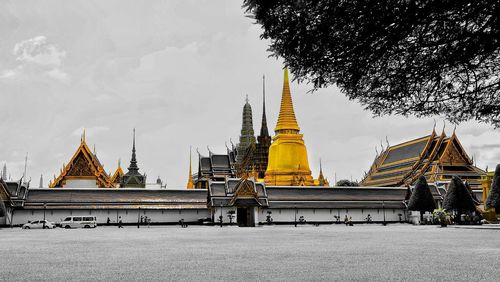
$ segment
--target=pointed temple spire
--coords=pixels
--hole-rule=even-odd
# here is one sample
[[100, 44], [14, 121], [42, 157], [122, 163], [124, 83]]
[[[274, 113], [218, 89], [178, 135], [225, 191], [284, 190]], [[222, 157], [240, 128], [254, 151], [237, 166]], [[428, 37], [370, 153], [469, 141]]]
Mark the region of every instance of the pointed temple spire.
[[249, 105], [248, 94], [246, 97], [245, 104], [243, 108], [242, 117], [242, 126], [237, 150], [237, 154], [236, 159], [237, 159], [237, 163], [241, 163], [245, 155], [247, 150], [250, 146], [255, 144], [256, 140], [254, 133], [253, 125], [252, 110], [250, 103]]
[[267, 124], [266, 112], [265, 105], [266, 105], [265, 100], [265, 75], [263, 75], [263, 105], [262, 120], [261, 125], [260, 136], [269, 136], [269, 134]]
[[284, 73], [284, 77], [282, 94], [281, 101], [280, 110], [277, 124], [275, 130], [276, 134], [283, 132], [298, 133], [300, 130], [295, 116], [291, 94], [289, 85], [288, 70], [289, 69], [285, 68]]
[[133, 140], [132, 155], [129, 167], [128, 168], [128, 172], [122, 177], [120, 185], [121, 188], [128, 188], [126, 187], [135, 188], [145, 188], [146, 184], [146, 174], [142, 175], [139, 173], [139, 169], [137, 165], [136, 154], [136, 144], [135, 140], [136, 134], [135, 127], [133, 130]]
[[269, 149], [268, 163], [264, 178], [266, 185], [283, 186], [314, 186], [315, 182], [312, 177], [308, 162], [307, 151], [302, 134], [299, 134], [300, 129], [295, 116], [289, 83], [288, 73], [288, 69], [285, 67], [284, 75], [282, 95], [279, 115], [275, 130], [276, 135], [273, 137], [273, 141]]
[[266, 104], [265, 100], [266, 96], [265, 89], [265, 77], [264, 74], [262, 78], [263, 82], [262, 87], [263, 103], [262, 120], [261, 125], [260, 134], [257, 138], [257, 142], [254, 157], [254, 168], [256, 171], [257, 177], [255, 178], [262, 179], [265, 177], [265, 173], [267, 169], [268, 162], [269, 148], [271, 145], [272, 139], [269, 133], [267, 125], [266, 110]]
[[136, 155], [135, 140], [135, 127], [133, 130], [133, 140], [132, 155], [129, 168], [128, 167], [129, 172], [133, 171], [134, 172], [138, 172], [139, 169], [137, 165]]
[[190, 152], [189, 157], [190, 155], [189, 164], [189, 172], [188, 176], [187, 189], [193, 189], [194, 187], [192, 175], [192, 159], [191, 152], [192, 150], [190, 146]]
[[321, 186], [329, 186], [329, 184], [325, 177], [324, 177], [322, 169], [322, 162], [321, 158], [319, 159], [320, 169], [318, 179], [318, 185]]
[[41, 174], [39, 182], [39, 188], [43, 188], [43, 174]]

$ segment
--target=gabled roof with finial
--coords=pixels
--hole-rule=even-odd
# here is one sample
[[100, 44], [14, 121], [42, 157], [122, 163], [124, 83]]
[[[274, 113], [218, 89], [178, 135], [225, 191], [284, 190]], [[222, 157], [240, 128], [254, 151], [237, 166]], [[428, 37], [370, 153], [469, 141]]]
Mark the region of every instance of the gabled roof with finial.
[[55, 177], [49, 184], [49, 188], [64, 187], [66, 179], [83, 179], [96, 178], [96, 186], [102, 188], [109, 188], [113, 187], [109, 177], [95, 154], [93, 154], [86, 143], [85, 129], [81, 137], [81, 141], [80, 145], [69, 162], [61, 168], [59, 176]]
[[400, 186], [411, 185], [418, 180], [420, 176], [424, 175], [429, 182], [442, 181], [448, 181], [455, 174], [463, 178], [468, 180], [471, 185], [476, 188], [480, 186], [479, 179], [485, 172], [475, 166], [472, 160], [468, 155], [458, 139], [455, 129], [450, 137], [446, 136], [443, 126], [443, 130], [441, 134], [436, 134], [434, 127], [430, 135], [387, 147], [376, 157], [369, 171], [361, 183], [364, 186]]
[[322, 164], [321, 157], [319, 161], [320, 167], [319, 175], [317, 180], [318, 182], [318, 186], [329, 186], [329, 182], [328, 181], [324, 176], [322, 169]]
[[121, 167], [121, 160], [118, 160], [118, 164], [117, 168], [114, 173], [112, 177], [111, 178], [111, 182], [115, 184], [120, 184], [121, 180], [122, 176], [123, 178], [124, 173]]
[[284, 70], [284, 77], [282, 93], [280, 109], [278, 120], [275, 130], [276, 134], [283, 132], [287, 133], [289, 132], [294, 133], [298, 133], [300, 130], [295, 116], [292, 98], [290, 89], [289, 84], [288, 70], [286, 67]]

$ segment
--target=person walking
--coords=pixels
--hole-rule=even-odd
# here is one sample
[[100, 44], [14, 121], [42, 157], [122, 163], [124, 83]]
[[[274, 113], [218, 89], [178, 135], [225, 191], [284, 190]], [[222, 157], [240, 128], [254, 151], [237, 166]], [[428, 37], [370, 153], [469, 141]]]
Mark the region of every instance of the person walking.
[[123, 228], [123, 224], [122, 226], [123, 223], [120, 215], [118, 222], [118, 228]]

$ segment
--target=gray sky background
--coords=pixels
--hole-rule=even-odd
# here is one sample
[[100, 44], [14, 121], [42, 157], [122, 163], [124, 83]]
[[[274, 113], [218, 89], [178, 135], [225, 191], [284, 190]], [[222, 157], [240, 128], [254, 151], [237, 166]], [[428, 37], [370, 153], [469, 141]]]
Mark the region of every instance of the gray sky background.
[[[29, 151], [28, 174], [32, 179], [35, 188], [42, 173], [46, 184], [72, 156], [78, 146], [83, 128], [87, 130], [87, 142], [91, 148], [95, 143], [98, 156], [108, 172], [114, 172], [120, 157], [125, 169], [130, 161], [133, 127], [137, 128], [137, 150], [140, 169], [148, 174], [148, 182], [154, 182], [157, 176], [166, 179], [168, 187], [184, 187], [187, 179], [190, 144], [193, 148], [194, 171], [197, 167], [195, 148], [206, 154], [207, 145], [215, 152], [225, 152], [225, 142], [232, 138], [235, 143], [240, 132], [242, 107], [247, 93], [253, 108], [254, 130], [260, 132], [262, 75], [266, 75], [268, 124], [273, 132], [279, 109], [283, 73], [281, 61], [267, 56], [267, 42], [259, 39], [260, 27], [244, 16], [240, 1], [231, 0], [223, 1], [60, 1], [0, 1], [0, 133], [0, 164], [7, 163], [9, 174], [18, 179], [22, 174], [25, 153]], [[298, 121], [308, 149], [310, 165], [316, 178], [321, 156], [326, 177], [361, 179], [364, 171], [368, 170], [375, 155], [375, 147], [387, 136], [391, 144], [427, 135], [432, 131], [433, 120], [396, 117], [374, 118], [354, 101], [348, 101], [335, 86], [308, 95], [309, 85], [292, 83], [291, 87]], [[500, 162], [500, 133], [487, 125], [472, 122], [458, 125], [457, 132], [462, 143], [481, 168], [491, 167]], [[454, 125], [447, 124], [446, 131], [450, 135]], [[439, 132], [444, 123], [437, 117]]]

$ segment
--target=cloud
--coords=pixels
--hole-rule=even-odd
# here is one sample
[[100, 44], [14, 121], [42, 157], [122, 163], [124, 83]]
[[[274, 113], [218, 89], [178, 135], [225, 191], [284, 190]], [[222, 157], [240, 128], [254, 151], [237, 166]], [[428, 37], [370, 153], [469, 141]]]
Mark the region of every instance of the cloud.
[[9, 70], [4, 70], [0, 76], [0, 78], [9, 78], [15, 76], [18, 72], [16, 70], [12, 70], [8, 69]]
[[16, 43], [13, 50], [13, 54], [16, 56], [16, 60], [22, 62], [27, 62], [42, 65], [58, 67], [61, 65], [62, 61], [66, 55], [66, 51], [62, 50], [57, 46], [53, 44], [50, 44], [45, 36], [38, 36], [33, 38]]
[[62, 69], [56, 68], [51, 70], [46, 72], [46, 73], [48, 76], [53, 78], [57, 80], [64, 81], [69, 81], [70, 79], [69, 75], [61, 70]]
[[12, 52], [18, 65], [11, 69], [7, 69], [3, 71], [0, 77], [5, 79], [17, 77], [23, 75], [39, 75], [41, 74], [56, 80], [66, 82], [70, 80], [70, 76], [66, 72], [62, 70], [62, 63], [66, 56], [66, 51], [56, 45], [49, 42], [46, 36], [36, 36], [36, 37], [18, 42], [15, 44]]
[[496, 149], [500, 149], [500, 144], [484, 144], [480, 145], [473, 145], [472, 144], [471, 149], [478, 150]]

